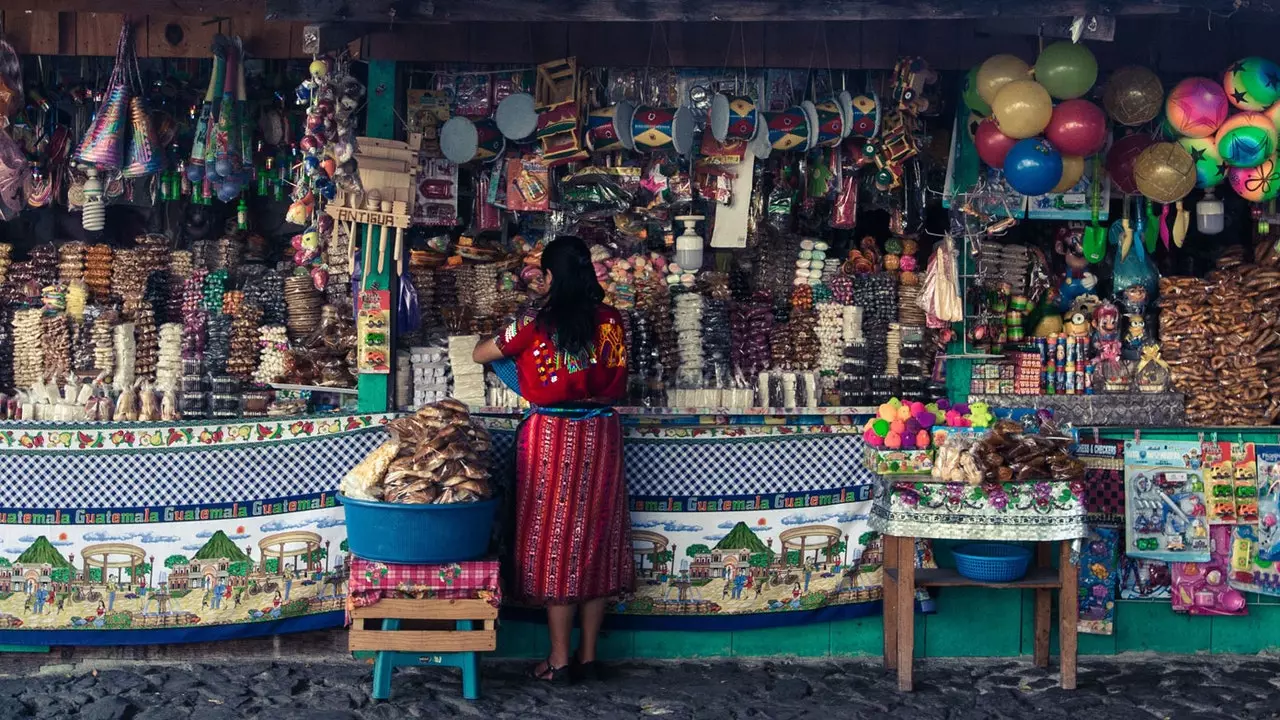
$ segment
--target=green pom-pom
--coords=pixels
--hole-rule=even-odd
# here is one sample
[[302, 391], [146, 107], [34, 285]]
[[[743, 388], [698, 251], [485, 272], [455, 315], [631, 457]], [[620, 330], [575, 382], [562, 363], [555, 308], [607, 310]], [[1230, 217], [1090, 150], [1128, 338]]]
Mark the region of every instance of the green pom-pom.
[[872, 428], [876, 435], [882, 437], [886, 437], [890, 429], [890, 423], [886, 420], [882, 419], [878, 419], [872, 424]]

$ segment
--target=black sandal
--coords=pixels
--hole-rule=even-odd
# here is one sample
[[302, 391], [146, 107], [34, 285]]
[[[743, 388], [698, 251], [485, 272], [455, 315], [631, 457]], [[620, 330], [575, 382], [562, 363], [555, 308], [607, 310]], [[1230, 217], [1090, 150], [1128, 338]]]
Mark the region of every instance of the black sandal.
[[[529, 668], [525, 674], [527, 679], [540, 682], [546, 682], [554, 684], [570, 684], [572, 681], [570, 671], [570, 666], [564, 666], [557, 668], [552, 666], [548, 658], [540, 663]], [[539, 666], [543, 666], [543, 670], [539, 671]]]
[[596, 661], [582, 662], [579, 655], [575, 653], [571, 660], [570, 668], [572, 672], [572, 676], [575, 682], [596, 682], [602, 679], [601, 665]]

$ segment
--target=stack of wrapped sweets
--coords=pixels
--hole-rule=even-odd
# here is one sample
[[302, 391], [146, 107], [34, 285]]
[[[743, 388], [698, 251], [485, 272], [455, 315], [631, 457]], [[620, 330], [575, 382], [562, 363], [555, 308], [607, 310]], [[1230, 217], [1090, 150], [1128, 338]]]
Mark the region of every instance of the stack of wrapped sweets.
[[205, 326], [207, 330], [206, 335], [206, 348], [204, 356], [204, 363], [207, 371], [213, 374], [225, 374], [231, 350], [231, 331], [233, 318], [219, 312], [208, 316]]
[[176, 250], [171, 252], [168, 273], [168, 284], [169, 294], [167, 319], [172, 322], [181, 322], [183, 317], [182, 307], [185, 294], [185, 284], [193, 269], [191, 252], [183, 250]]
[[253, 376], [259, 354], [258, 340], [259, 336], [259, 323], [263, 312], [258, 306], [250, 304], [242, 304], [238, 309], [231, 326], [230, 343], [230, 354], [227, 361], [226, 373], [242, 381], [249, 381]]
[[426, 339], [431, 337], [439, 324], [437, 305], [435, 295], [435, 277], [437, 273], [428, 263], [430, 254], [425, 251], [413, 250], [410, 254], [410, 279], [416, 293], [421, 318], [419, 330], [419, 337]]
[[82, 280], [74, 280], [67, 286], [66, 297], [66, 313], [74, 320], [79, 321], [83, 318], [88, 301], [88, 291], [87, 287]]
[[234, 270], [240, 267], [243, 250], [243, 242], [235, 236], [224, 236], [217, 241], [211, 261], [214, 267], [218, 269]]
[[8, 243], [0, 243], [0, 286], [5, 283], [11, 263], [12, 249], [12, 245]]
[[253, 378], [256, 382], [266, 384], [282, 382], [288, 377], [293, 363], [290, 355], [286, 328], [281, 325], [266, 325], [259, 330], [260, 357]]
[[74, 281], [83, 279], [85, 268], [85, 244], [76, 241], [62, 243], [58, 249], [59, 256], [58, 275], [61, 284], [68, 285]]
[[41, 334], [43, 362], [43, 375], [61, 386], [71, 369], [71, 337], [68, 317], [63, 313], [45, 314], [42, 320]]
[[833, 372], [839, 367], [844, 349], [844, 314], [845, 306], [831, 302], [825, 302], [816, 305], [817, 323], [815, 330], [819, 340], [819, 355], [818, 366], [825, 371], [829, 370]]
[[826, 263], [828, 246], [825, 242], [806, 239], [800, 242], [793, 282], [797, 285], [816, 285], [822, 282], [822, 276]]
[[865, 343], [859, 339], [846, 344], [841, 364], [838, 385], [840, 396], [840, 405], [858, 407], [870, 404], [870, 382]]
[[148, 277], [154, 272], [169, 272], [171, 260], [168, 238], [162, 234], [145, 234], [138, 237], [135, 242], [138, 252], [139, 267], [144, 277]]
[[895, 322], [889, 324], [886, 336], [886, 357], [885, 374], [892, 376], [897, 376], [900, 374], [899, 363], [901, 355], [902, 332], [900, 324]]
[[182, 374], [180, 379], [179, 396], [179, 410], [184, 419], [196, 419], [206, 417], [207, 413], [207, 394], [208, 388], [203, 371], [204, 367], [199, 357], [184, 357], [182, 361]]
[[47, 243], [32, 248], [28, 253], [34, 274], [34, 279], [43, 287], [57, 283], [59, 264], [59, 254], [57, 249], [54, 245]]
[[112, 269], [111, 292], [124, 300], [124, 310], [126, 317], [132, 318], [142, 300], [145, 287], [146, 277], [141, 273], [138, 250], [122, 249], [116, 252], [113, 260]]
[[158, 357], [156, 363], [156, 391], [161, 392], [178, 391], [180, 387], [180, 379], [182, 371], [181, 351], [183, 326], [179, 323], [171, 322], [159, 326], [159, 344]]
[[72, 342], [72, 370], [80, 374], [88, 374], [92, 372], [94, 365], [94, 345], [92, 332], [96, 319], [101, 312], [101, 308], [97, 306], [88, 306], [80, 320], [72, 324], [71, 328]]
[[218, 269], [204, 275], [203, 282], [201, 308], [212, 315], [222, 313], [222, 310], [228, 277], [228, 272], [224, 269]]
[[94, 357], [93, 370], [109, 379], [113, 376], [115, 368], [115, 355], [113, 337], [113, 328], [118, 319], [114, 311], [108, 310], [102, 312], [95, 320], [91, 331]]
[[691, 292], [676, 294], [673, 301], [673, 314], [679, 352], [679, 363], [676, 374], [677, 382], [682, 389], [695, 389], [703, 386], [703, 368], [705, 360], [702, 344], [702, 322], [703, 300], [702, 296]]
[[791, 351], [792, 355], [790, 367], [799, 370], [816, 370], [820, 351], [820, 343], [816, 332], [817, 318], [814, 312], [810, 309], [802, 312], [793, 312], [789, 325], [792, 333], [791, 344]]
[[134, 322], [134, 333], [136, 349], [135, 364], [135, 371], [138, 377], [149, 381], [154, 380], [158, 358], [159, 348], [158, 330], [152, 310], [149, 305], [143, 304], [136, 310]]
[[438, 346], [422, 346], [410, 348], [410, 361], [412, 366], [413, 406], [418, 407], [444, 399], [449, 396], [449, 363], [446, 349]]
[[730, 321], [732, 344], [730, 356], [735, 375], [745, 378], [756, 378], [760, 372], [767, 370], [770, 362], [769, 351], [769, 337], [773, 322], [773, 315], [770, 306], [763, 302], [741, 302], [735, 304], [731, 310]]
[[111, 286], [114, 250], [107, 244], [96, 244], [86, 248], [84, 279], [91, 292], [93, 299], [97, 302], [104, 302], [111, 294]]
[[14, 389], [14, 340], [12, 318], [12, 311], [6, 306], [0, 304], [0, 393], [11, 394]]
[[702, 321], [702, 351], [708, 365], [707, 369], [714, 371], [717, 377], [709, 377], [710, 373], [704, 372], [703, 386], [723, 388], [731, 385], [731, 330], [728, 300], [711, 298], [704, 301]]
[[165, 270], [157, 270], [151, 272], [147, 277], [143, 295], [143, 302], [151, 308], [153, 318], [157, 324], [163, 324], [181, 316], [169, 317], [170, 302], [169, 275]]
[[312, 333], [318, 325], [325, 297], [315, 288], [312, 278], [307, 274], [294, 274], [284, 279], [284, 297], [287, 309], [287, 329], [291, 340], [300, 341]]
[[244, 292], [240, 290], [236, 290], [232, 289], [225, 292], [223, 298], [221, 312], [227, 315], [236, 316], [244, 300]]
[[890, 323], [896, 322], [898, 312], [896, 292], [897, 286], [892, 277], [886, 273], [870, 274], [854, 278], [853, 298], [854, 304], [862, 309], [862, 330], [867, 349], [867, 358], [872, 373], [884, 373], [888, 359], [888, 333]]
[[42, 311], [38, 307], [16, 311], [13, 316], [13, 345], [14, 386], [19, 389], [27, 389], [42, 379], [43, 365], [43, 345], [41, 340], [42, 322]]
[[480, 338], [477, 334], [448, 337], [448, 357], [453, 383], [452, 397], [470, 406], [482, 406], [485, 400], [484, 366], [472, 361], [472, 353]]
[[137, 348], [134, 335], [135, 325], [130, 322], [117, 324], [112, 328], [114, 361], [113, 386], [117, 392], [123, 393], [127, 391], [132, 392], [136, 376], [136, 370]]

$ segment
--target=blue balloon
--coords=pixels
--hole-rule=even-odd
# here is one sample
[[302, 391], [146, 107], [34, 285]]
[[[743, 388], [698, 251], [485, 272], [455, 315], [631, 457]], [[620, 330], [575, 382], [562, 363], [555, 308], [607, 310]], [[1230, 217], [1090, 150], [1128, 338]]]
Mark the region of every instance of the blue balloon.
[[1053, 189], [1061, 179], [1063, 170], [1062, 156], [1052, 145], [1042, 138], [1027, 138], [1019, 141], [1010, 149], [1005, 161], [1003, 171], [1010, 186], [1019, 193], [1029, 196], [1043, 195]]

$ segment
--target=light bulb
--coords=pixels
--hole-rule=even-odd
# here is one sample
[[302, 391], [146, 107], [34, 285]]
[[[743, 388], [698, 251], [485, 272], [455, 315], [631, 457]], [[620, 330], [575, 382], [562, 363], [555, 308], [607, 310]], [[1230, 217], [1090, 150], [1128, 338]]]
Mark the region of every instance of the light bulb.
[[1196, 222], [1198, 231], [1203, 234], [1212, 235], [1222, 232], [1225, 226], [1224, 204], [1214, 196], [1213, 189], [1208, 189], [1203, 199], [1196, 203]]

